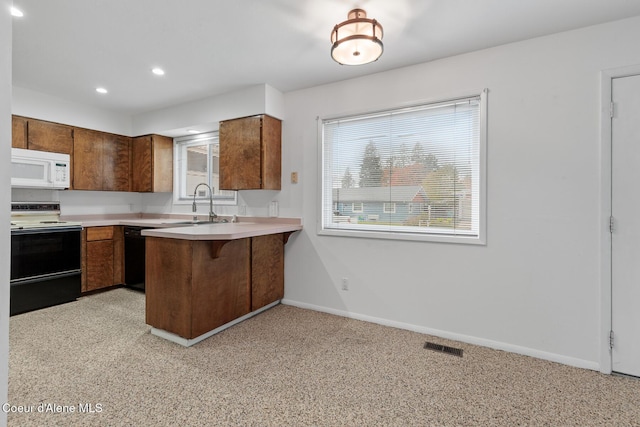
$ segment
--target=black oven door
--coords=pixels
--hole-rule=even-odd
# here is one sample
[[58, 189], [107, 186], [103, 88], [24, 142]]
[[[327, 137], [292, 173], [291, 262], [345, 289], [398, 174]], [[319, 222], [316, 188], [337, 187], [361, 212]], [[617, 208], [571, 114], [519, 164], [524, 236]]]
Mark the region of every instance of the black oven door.
[[49, 228], [17, 229], [11, 231], [11, 282], [10, 311], [11, 315], [72, 301], [81, 295], [81, 262], [80, 258], [81, 236], [81, 227], [53, 227]]

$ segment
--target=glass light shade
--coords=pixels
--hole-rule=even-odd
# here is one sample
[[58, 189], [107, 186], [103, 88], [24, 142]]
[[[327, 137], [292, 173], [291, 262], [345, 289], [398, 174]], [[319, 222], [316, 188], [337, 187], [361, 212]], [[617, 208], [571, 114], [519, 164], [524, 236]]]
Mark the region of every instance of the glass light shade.
[[335, 26], [331, 34], [331, 41], [333, 44], [331, 51], [332, 58], [337, 62], [344, 65], [360, 65], [372, 62], [378, 59], [381, 55], [383, 51], [383, 45], [381, 40], [383, 36], [383, 31], [382, 27], [376, 20], [366, 18], [366, 12], [361, 9], [354, 9], [348, 13], [348, 20], [341, 23]]

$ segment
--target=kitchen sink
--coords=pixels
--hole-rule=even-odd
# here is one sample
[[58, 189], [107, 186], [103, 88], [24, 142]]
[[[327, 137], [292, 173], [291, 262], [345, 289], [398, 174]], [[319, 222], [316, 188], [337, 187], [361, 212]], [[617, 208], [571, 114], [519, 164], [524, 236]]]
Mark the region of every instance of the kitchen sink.
[[229, 221], [225, 219], [226, 220], [219, 220], [211, 222], [210, 221], [202, 220], [195, 221], [189, 220], [190, 221], [170, 222], [164, 223], [164, 224], [180, 226], [184, 225], [185, 226], [191, 225], [212, 224], [226, 223]]

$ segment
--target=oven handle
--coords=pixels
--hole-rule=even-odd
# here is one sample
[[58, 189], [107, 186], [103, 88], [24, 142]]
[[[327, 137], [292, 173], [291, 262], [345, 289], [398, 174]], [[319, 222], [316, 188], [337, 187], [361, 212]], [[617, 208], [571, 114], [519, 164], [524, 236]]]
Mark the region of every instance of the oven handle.
[[61, 232], [74, 231], [81, 231], [83, 227], [79, 226], [56, 226], [52, 227], [46, 227], [24, 228], [15, 228], [11, 229], [11, 235], [36, 234], [40, 234]]
[[25, 284], [37, 282], [49, 279], [67, 277], [73, 276], [81, 274], [81, 269], [76, 269], [74, 270], [68, 270], [68, 271], [52, 273], [35, 276], [31, 276], [26, 278], [14, 279], [10, 280], [10, 284]]

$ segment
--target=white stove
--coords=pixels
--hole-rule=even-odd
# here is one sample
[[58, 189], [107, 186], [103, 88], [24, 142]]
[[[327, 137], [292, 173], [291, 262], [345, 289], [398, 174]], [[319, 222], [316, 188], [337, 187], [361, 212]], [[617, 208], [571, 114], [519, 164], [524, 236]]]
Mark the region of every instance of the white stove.
[[81, 263], [81, 223], [60, 221], [60, 202], [12, 202], [11, 213], [11, 268], [10, 291], [10, 316], [75, 300], [80, 296], [82, 276]]
[[62, 227], [67, 227], [76, 228], [81, 227], [81, 222], [60, 221], [60, 206], [59, 202], [12, 202], [11, 211], [11, 230], [35, 229], [39, 228], [42, 229]]

